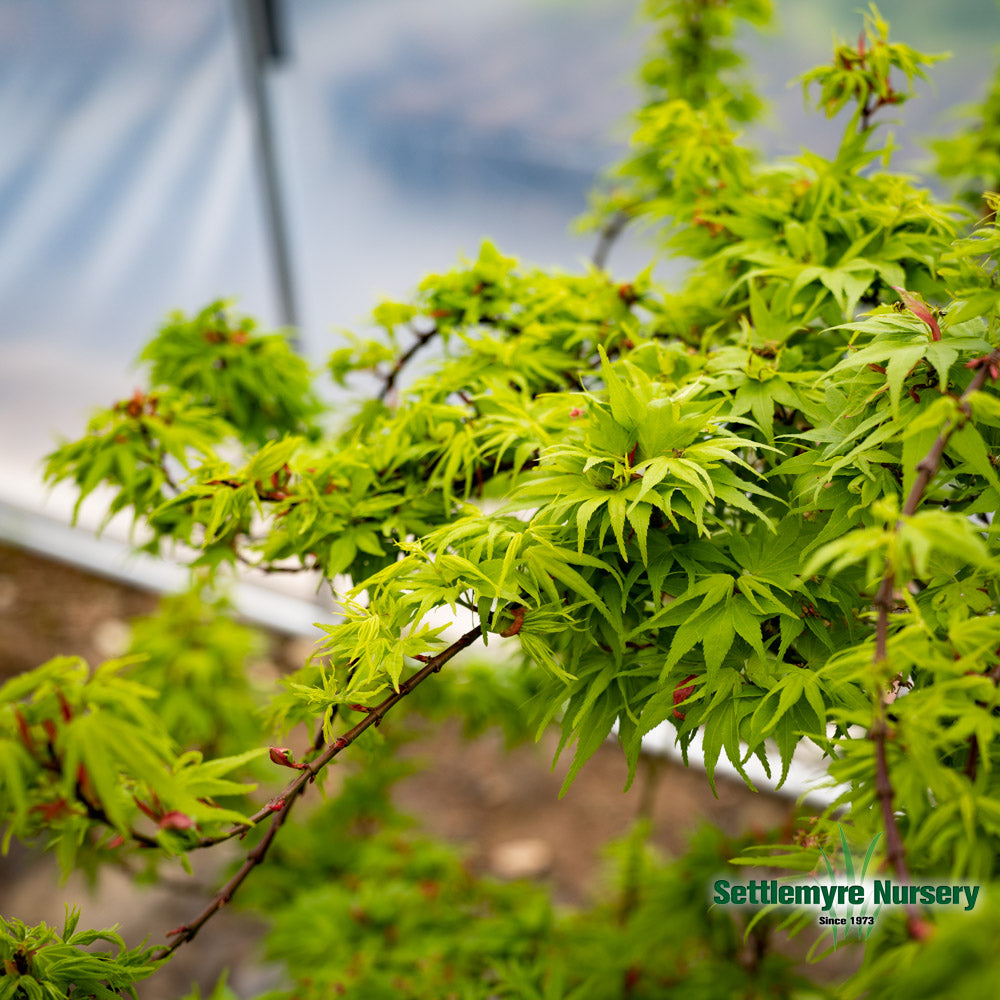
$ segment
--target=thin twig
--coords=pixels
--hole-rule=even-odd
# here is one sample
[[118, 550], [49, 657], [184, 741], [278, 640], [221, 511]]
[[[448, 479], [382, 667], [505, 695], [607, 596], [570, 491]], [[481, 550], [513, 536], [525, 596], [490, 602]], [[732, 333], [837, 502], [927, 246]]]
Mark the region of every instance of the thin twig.
[[[271, 815], [271, 823], [263, 838], [248, 854], [238, 870], [218, 892], [205, 909], [192, 921], [169, 933], [174, 940], [157, 951], [153, 957], [154, 962], [166, 959], [183, 944], [193, 939], [204, 925], [230, 900], [253, 870], [263, 862], [278, 832], [287, 819], [296, 800], [332, 760], [369, 728], [379, 725], [386, 713], [459, 652], [474, 643], [482, 634], [481, 626], [476, 626], [443, 651], [427, 661], [426, 665], [400, 685], [398, 689], [376, 706], [354, 727], [328, 744], [316, 758], [304, 766], [278, 797], [253, 816], [247, 824], [241, 824], [227, 835], [211, 841], [217, 842], [248, 831], [252, 825]], [[204, 840], [199, 846], [209, 846]]]
[[385, 377], [382, 388], [378, 396], [379, 401], [384, 401], [392, 390], [397, 379], [406, 365], [418, 351], [438, 333], [438, 329], [436, 325], [425, 331], [417, 333], [417, 339], [395, 362]]
[[166, 453], [162, 446], [158, 446], [153, 440], [148, 427], [141, 419], [139, 423], [141, 436], [144, 442], [154, 454], [155, 458], [154, 463], [163, 475], [165, 481], [175, 496], [180, 495], [181, 489], [171, 475], [166, 465]]
[[[874, 744], [876, 763], [875, 792], [880, 804], [886, 837], [887, 859], [900, 883], [908, 884], [910, 880], [905, 857], [905, 849], [893, 806], [894, 793], [887, 760], [887, 743], [891, 736], [888, 724], [885, 697], [880, 697], [876, 711], [876, 715], [868, 735]], [[916, 466], [917, 475], [902, 509], [901, 518], [914, 515], [931, 481], [939, 470], [944, 453], [952, 435], [963, 424], [964, 418], [947, 423], [926, 455]], [[874, 601], [877, 615], [873, 665], [877, 667], [888, 660], [887, 646], [890, 614], [893, 610], [894, 568], [888, 564]], [[983, 388], [994, 367], [1000, 362], [1000, 347], [985, 357], [978, 360], [978, 370], [959, 400], [959, 407], [965, 419], [970, 416], [969, 397]], [[905, 908], [909, 933], [915, 939], [926, 937], [926, 927], [917, 908], [911, 905]], [[901, 520], [896, 523], [894, 530], [899, 531]]]
[[291, 573], [312, 572], [321, 568], [316, 564], [311, 565], [289, 566], [280, 566], [271, 564], [254, 562], [248, 557], [234, 548], [234, 556], [238, 562], [248, 568], [258, 570], [268, 574], [279, 573]]
[[618, 210], [608, 221], [600, 231], [597, 244], [592, 257], [592, 262], [595, 267], [605, 271], [607, 259], [613, 247], [631, 219], [631, 215], [623, 210]]

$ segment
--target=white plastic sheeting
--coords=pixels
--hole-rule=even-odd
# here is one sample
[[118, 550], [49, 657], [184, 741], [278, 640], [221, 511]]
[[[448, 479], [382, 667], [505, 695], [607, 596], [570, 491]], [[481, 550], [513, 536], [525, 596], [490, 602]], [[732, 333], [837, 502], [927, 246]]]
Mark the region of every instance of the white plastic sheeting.
[[[90, 407], [128, 395], [139, 378], [128, 366], [169, 308], [195, 309], [222, 295], [273, 325], [278, 316], [254, 157], [252, 123], [240, 64], [235, 0], [3, 0], [0, 14], [0, 496], [39, 503], [38, 464], [57, 432], [79, 434]], [[318, 362], [335, 344], [334, 325], [358, 327], [381, 294], [405, 295], [426, 272], [448, 267], [490, 235], [506, 250], [546, 264], [581, 265], [593, 242], [567, 232], [597, 171], [617, 154], [609, 139], [633, 100], [627, 77], [639, 40], [629, 30], [632, 0], [583, 0], [571, 8], [555, 2], [416, 0], [284, 1], [282, 11], [289, 58], [267, 75], [305, 347]]]
[[127, 369], [146, 337], [169, 307], [193, 307], [229, 289], [240, 294], [251, 308], [268, 310], [269, 304], [245, 114], [238, 84], [236, 57], [224, 0], [174, 0], [169, 4], [140, 0], [126, 4], [99, 0], [53, 0], [43, 3], [0, 3], [0, 426], [2, 430], [0, 488], [5, 495], [37, 502], [38, 459], [53, 444], [53, 430], [79, 434], [91, 406], [128, 395], [137, 377]]

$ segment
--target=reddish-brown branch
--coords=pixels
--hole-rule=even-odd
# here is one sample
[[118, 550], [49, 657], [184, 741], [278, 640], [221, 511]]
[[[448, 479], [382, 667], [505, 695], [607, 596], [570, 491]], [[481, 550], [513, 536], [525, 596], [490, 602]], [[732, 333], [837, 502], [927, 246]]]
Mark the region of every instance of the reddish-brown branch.
[[416, 353], [438, 333], [436, 324], [429, 329], [417, 334], [417, 339], [403, 354], [399, 356], [385, 377], [378, 397], [380, 401], [384, 401], [389, 395], [403, 369]]
[[887, 742], [891, 737], [885, 713], [884, 706], [880, 706], [879, 714], [868, 735], [875, 745], [876, 769], [875, 792], [882, 811], [886, 835], [886, 859], [900, 883], [908, 883], [910, 879], [905, 859], [905, 849], [893, 809], [894, 790], [890, 780], [886, 750]]
[[601, 270], [605, 269], [610, 251], [629, 223], [631, 218], [630, 214], [623, 210], [619, 210], [610, 218], [600, 231], [597, 244], [592, 257], [592, 262], [595, 267]]
[[969, 740], [969, 749], [964, 772], [970, 781], [974, 781], [977, 775], [979, 754], [979, 742], [976, 734], [972, 734]]
[[[910, 882], [905, 856], [905, 849], [893, 806], [894, 792], [888, 767], [887, 744], [891, 736], [888, 725], [885, 699], [881, 698], [878, 704], [874, 721], [868, 734], [875, 747], [876, 776], [875, 791], [880, 805], [886, 837], [887, 861], [901, 884]], [[938, 436], [928, 453], [916, 466], [917, 475], [901, 512], [901, 517], [913, 516], [918, 508], [931, 481], [939, 470], [943, 456], [952, 435], [961, 426], [963, 419], [948, 423]], [[873, 664], [877, 667], [887, 660], [889, 616], [893, 609], [893, 596], [895, 583], [894, 568], [889, 564], [874, 599], [877, 616]], [[970, 414], [969, 397], [983, 387], [1000, 361], [1000, 349], [995, 349], [990, 355], [978, 360], [978, 370], [959, 400], [959, 408], [966, 419]], [[907, 906], [906, 910], [908, 930], [912, 938], [921, 939], [926, 936], [926, 925], [915, 906]], [[900, 522], [896, 523], [895, 530], [899, 530]]]
[[204, 839], [198, 846], [207, 846], [246, 832], [255, 824], [271, 815], [271, 822], [263, 838], [248, 854], [238, 870], [219, 891], [205, 909], [192, 921], [170, 932], [173, 941], [159, 950], [153, 957], [156, 961], [166, 959], [183, 944], [193, 939], [204, 925], [229, 901], [253, 870], [263, 862], [278, 832], [288, 817], [295, 801], [329, 763], [369, 728], [379, 725], [385, 714], [458, 653], [475, 642], [482, 634], [481, 626], [476, 626], [444, 650], [428, 660], [425, 666], [401, 684], [398, 689], [369, 711], [359, 723], [326, 745], [321, 753], [304, 767], [279, 795], [253, 816], [247, 824], [241, 824], [222, 837]]

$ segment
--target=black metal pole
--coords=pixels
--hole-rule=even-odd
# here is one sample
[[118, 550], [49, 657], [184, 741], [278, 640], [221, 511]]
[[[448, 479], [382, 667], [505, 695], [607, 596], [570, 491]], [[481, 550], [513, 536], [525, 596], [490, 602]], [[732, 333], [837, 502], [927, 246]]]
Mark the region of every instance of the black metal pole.
[[267, 65], [279, 62], [285, 55], [280, 31], [279, 0], [232, 0], [240, 57], [253, 124], [255, 159], [260, 178], [266, 233], [276, 288], [281, 322], [292, 328], [291, 342], [298, 347], [298, 314], [290, 258], [287, 224], [282, 199], [276, 148], [266, 84]]

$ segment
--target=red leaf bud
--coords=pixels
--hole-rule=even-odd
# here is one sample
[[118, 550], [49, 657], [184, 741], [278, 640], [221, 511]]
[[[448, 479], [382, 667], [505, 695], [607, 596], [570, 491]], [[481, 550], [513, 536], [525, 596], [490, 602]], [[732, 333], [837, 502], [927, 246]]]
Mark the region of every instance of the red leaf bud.
[[933, 341], [941, 341], [941, 332], [937, 321], [927, 305], [914, 295], [906, 290], [898, 286], [892, 286], [907, 308], [911, 312], [927, 325], [931, 332]]
[[160, 829], [165, 829], [182, 830], [189, 829], [195, 826], [195, 822], [193, 818], [182, 812], [176, 810], [172, 810], [165, 813], [160, 820], [158, 825]]
[[278, 765], [299, 770], [305, 769], [309, 765], [302, 763], [296, 763], [292, 758], [291, 750], [287, 748], [269, 747], [269, 756], [272, 762]]

